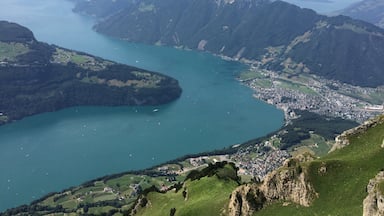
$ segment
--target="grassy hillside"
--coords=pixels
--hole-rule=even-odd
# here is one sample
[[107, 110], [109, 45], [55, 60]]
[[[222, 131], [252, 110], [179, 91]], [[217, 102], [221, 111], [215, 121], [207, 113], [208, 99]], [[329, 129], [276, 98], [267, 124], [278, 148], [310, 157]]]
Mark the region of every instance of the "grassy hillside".
[[[237, 173], [238, 169], [233, 163], [223, 162], [212, 164], [210, 159], [197, 166], [187, 166], [187, 162], [167, 164], [148, 170], [106, 176], [87, 182], [80, 186], [71, 188], [58, 193], [52, 193], [35, 201], [30, 205], [25, 205], [6, 211], [3, 215], [38, 214], [48, 214], [61, 215], [65, 213], [72, 215], [80, 214], [97, 215], [103, 214], [114, 215], [128, 215], [132, 213], [139, 215], [228, 215], [228, 206], [232, 192], [240, 185], [240, 179]], [[377, 125], [366, 130], [349, 136], [350, 145], [312, 161], [294, 165], [307, 174], [304, 181], [311, 183], [318, 196], [309, 207], [303, 207], [286, 200], [269, 203], [263, 203], [264, 208], [253, 215], [362, 215], [363, 207], [363, 200], [367, 195], [366, 188], [368, 183], [379, 171], [384, 169], [384, 150], [381, 146], [384, 141], [384, 115], [378, 118]], [[281, 185], [286, 181], [275, 177], [276, 185]], [[246, 193], [244, 203], [255, 198]], [[377, 186], [379, 191], [384, 191], [384, 182]], [[254, 186], [249, 180], [248, 186]], [[290, 188], [284, 186], [282, 190]]]
[[[363, 207], [363, 199], [367, 196], [366, 187], [370, 179], [374, 177], [378, 172], [384, 168], [384, 150], [381, 146], [384, 139], [384, 122], [360, 134], [356, 134], [349, 137], [350, 145], [342, 149], [329, 154], [321, 158], [301, 165], [308, 174], [309, 180], [314, 187], [319, 196], [310, 207], [304, 207], [291, 203], [286, 207], [287, 202], [282, 203], [280, 202], [268, 205], [259, 212], [254, 213], [254, 215], [345, 215], [362, 215]], [[235, 182], [225, 181], [221, 181], [216, 177], [204, 177], [197, 181], [186, 181], [182, 189], [177, 192], [171, 191], [164, 194], [154, 192], [147, 194], [148, 202], [145, 208], [141, 209], [138, 215], [169, 215], [172, 208], [176, 208], [175, 215], [218, 215], [222, 213], [226, 214], [229, 194], [236, 186]], [[185, 200], [181, 192], [186, 190], [187, 187], [188, 194]]]
[[[319, 194], [319, 198], [314, 201], [313, 205], [307, 208], [291, 204], [291, 205], [283, 207], [281, 203], [273, 204], [254, 214], [258, 216], [261, 215], [362, 215], [363, 207], [363, 199], [367, 196], [366, 187], [370, 179], [374, 177], [378, 172], [384, 168], [384, 149], [380, 147], [384, 139], [384, 123], [370, 129], [366, 133], [350, 136], [350, 145], [307, 164], [308, 169], [310, 176], [310, 180]], [[326, 167], [326, 172], [319, 172], [320, 167]]]
[[85, 183], [80, 186], [71, 188], [58, 193], [49, 194], [31, 203], [31, 205], [25, 205], [12, 209], [10, 209], [0, 215], [61, 215], [65, 213], [69, 215], [77, 215], [81, 214], [90, 215], [98, 215], [102, 214], [115, 215], [128, 215], [132, 212], [136, 212], [139, 215], [170, 215], [171, 209], [175, 208], [177, 215], [216, 215], [220, 212], [226, 211], [229, 200], [228, 198], [231, 193], [239, 184], [239, 179], [237, 175], [237, 169], [234, 164], [225, 162], [211, 164], [203, 168], [194, 170], [187, 175], [183, 173], [178, 176], [170, 175], [161, 175], [160, 172], [142, 171], [138, 173], [130, 173], [122, 175], [105, 177]]
[[[175, 215], [217, 215], [221, 212], [225, 212], [229, 201], [228, 197], [229, 197], [231, 193], [238, 185], [234, 180], [224, 180], [216, 176], [204, 177], [199, 180], [195, 180], [193, 181], [189, 180], [185, 182], [183, 188], [177, 192], [173, 191], [170, 191], [164, 194], [152, 192], [147, 195], [148, 202], [150, 203], [148, 207], [140, 210], [136, 215], [146, 215], [157, 216], [169, 215], [173, 207], [175, 210]], [[186, 194], [184, 199], [183, 193]]]

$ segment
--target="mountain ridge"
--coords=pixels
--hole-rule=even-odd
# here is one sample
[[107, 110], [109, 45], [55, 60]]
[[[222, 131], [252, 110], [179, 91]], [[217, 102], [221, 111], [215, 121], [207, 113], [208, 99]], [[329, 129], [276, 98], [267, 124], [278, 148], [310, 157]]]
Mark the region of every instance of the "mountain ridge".
[[384, 6], [384, 2], [379, 0], [365, 0], [353, 4], [350, 6], [340, 11], [335, 12], [338, 14], [341, 14], [352, 17], [356, 19], [360, 19], [369, 22], [378, 26], [382, 28], [384, 28], [384, 12], [383, 14]]
[[[299, 73], [309, 73], [355, 85], [362, 86], [376, 87], [384, 84], [384, 75], [382, 71], [384, 64], [380, 58], [384, 55], [384, 30], [365, 22], [351, 19], [345, 16], [331, 17], [322, 16], [309, 9], [303, 9], [285, 2], [277, 1], [229, 1], [224, 4], [217, 3], [223, 1], [212, 1], [184, 0], [180, 1], [170, 0], [160, 1], [147, 0], [139, 2], [130, 1], [120, 10], [110, 11], [109, 15], [103, 17], [94, 27], [98, 32], [133, 42], [171, 46], [189, 49], [205, 51], [239, 60], [248, 61], [266, 68], [278, 71], [286, 70], [292, 67]], [[274, 55], [274, 59], [266, 61], [265, 56]], [[288, 59], [292, 60], [292, 64], [286, 65]]]

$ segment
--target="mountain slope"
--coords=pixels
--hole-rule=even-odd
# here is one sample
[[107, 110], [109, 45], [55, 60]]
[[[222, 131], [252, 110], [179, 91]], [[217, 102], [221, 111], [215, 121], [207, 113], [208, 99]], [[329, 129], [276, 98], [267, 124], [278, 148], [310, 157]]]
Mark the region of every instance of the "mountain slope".
[[0, 125], [8, 122], [39, 113], [53, 111], [71, 106], [90, 105], [103, 105], [107, 106], [124, 105], [153, 105], [167, 103], [178, 98], [182, 93], [177, 81], [169, 77], [156, 73], [116, 63], [83, 53], [73, 51], [39, 42], [34, 37], [31, 31], [17, 24], [0, 20]]
[[[161, 215], [363, 215], [363, 202], [365, 212], [380, 208], [374, 197], [384, 197], [384, 174], [376, 175], [383, 169], [384, 159], [384, 116], [380, 116], [342, 134], [337, 140], [344, 146], [321, 158], [316, 159], [308, 154], [300, 155], [285, 162], [283, 166], [270, 173], [260, 182], [256, 179], [242, 183], [239, 187], [240, 179], [237, 173], [238, 169], [232, 163], [220, 162], [206, 166], [202, 165], [195, 167], [190, 171], [177, 174], [173, 171], [178, 170], [189, 171], [181, 164], [173, 163], [142, 171], [125, 173], [102, 177], [58, 193], [52, 193], [27, 205], [5, 211], [3, 215], [63, 213], [74, 214]], [[370, 180], [376, 176], [376, 180]], [[366, 187], [371, 194], [367, 193]]]
[[142, 197], [147, 200], [147, 204], [140, 206], [132, 211], [138, 215], [154, 215], [152, 216], [172, 215], [172, 211], [176, 215], [219, 215], [220, 212], [227, 214], [226, 205], [227, 207], [229, 201], [228, 198], [233, 190], [238, 186], [236, 168], [233, 164], [221, 163], [214, 166], [211, 166], [201, 171], [202, 175], [197, 177], [190, 174], [178, 190], [170, 190], [165, 193], [160, 193], [157, 191], [150, 192]]
[[[219, 196], [209, 192], [207, 188], [209, 184], [202, 183], [206, 189], [194, 195], [204, 197], [211, 193], [211, 201], [204, 201], [206, 206], [195, 209], [201, 215], [303, 215], [363, 215], [363, 201], [368, 196], [366, 188], [370, 180], [383, 169], [384, 159], [384, 116], [381, 116], [343, 134], [350, 144], [319, 159], [314, 160], [309, 157], [303, 156], [287, 161], [284, 166], [267, 175], [261, 184], [246, 184], [239, 187], [232, 193], [228, 207], [217, 208], [212, 212], [214, 208], [208, 207], [220, 198], [229, 196], [223, 191]], [[169, 190], [166, 194], [152, 193], [148, 194], [148, 202], [138, 215], [146, 215], [145, 213], [162, 211], [166, 202], [169, 207], [168, 213], [172, 207], [176, 209], [176, 215], [190, 215], [184, 211], [184, 205], [188, 205], [188, 199], [182, 203], [172, 201], [174, 196], [180, 196]], [[193, 208], [192, 203], [188, 208]], [[380, 201], [377, 201], [380, 208]]]
[[352, 17], [353, 18], [363, 20], [374, 24], [382, 28], [384, 28], [384, 1], [378, 0], [363, 0], [352, 5], [343, 10], [337, 13]]
[[[384, 55], [384, 30], [370, 24], [341, 16], [335, 17], [329, 17], [318, 15], [314, 11], [298, 7], [281, 1], [255, 0], [241, 0], [231, 1], [167, 0], [161, 1], [146, 0], [138, 2], [130, 1], [119, 10], [109, 10], [110, 14], [102, 19], [95, 27], [96, 31], [116, 37], [135, 42], [181, 47], [188, 49], [203, 50], [237, 59], [250, 60], [264, 68], [279, 70], [294, 68], [299, 73], [312, 73], [330, 79], [334, 79], [355, 85], [376, 87], [384, 84], [384, 63], [381, 59]], [[87, 12], [87, 7], [83, 7], [83, 11]], [[286, 60], [291, 61], [288, 66]]]
[[303, 207], [293, 204], [282, 207], [281, 202], [267, 207], [254, 215], [362, 215], [363, 211], [363, 201], [368, 194], [366, 188], [370, 179], [374, 178], [379, 171], [383, 169], [384, 159], [384, 149], [382, 145], [384, 141], [384, 115], [373, 121], [373, 124], [367, 124], [368, 126], [353, 130], [347, 135], [349, 145], [343, 148], [314, 161], [302, 164], [302, 166], [308, 173], [310, 178], [309, 180], [313, 185], [315, 190], [319, 195], [310, 207]]

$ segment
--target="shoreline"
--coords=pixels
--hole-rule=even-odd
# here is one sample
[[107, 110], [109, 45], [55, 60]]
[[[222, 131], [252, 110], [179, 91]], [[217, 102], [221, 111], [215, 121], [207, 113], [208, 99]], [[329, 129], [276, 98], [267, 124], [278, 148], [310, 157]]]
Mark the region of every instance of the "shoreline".
[[[329, 80], [310, 73], [302, 75], [300, 74], [296, 80], [290, 78], [291, 74], [285, 71], [278, 72], [270, 70], [264, 69], [260, 61], [243, 59], [234, 59], [229, 57], [221, 56], [224, 60], [236, 61], [249, 66], [248, 73], [252, 73], [258, 77], [243, 80], [238, 77], [238, 81], [250, 88], [254, 91], [253, 97], [266, 103], [274, 106], [284, 112], [285, 124], [289, 124], [291, 120], [295, 119], [298, 117], [293, 110], [300, 110], [312, 112], [321, 115], [333, 117], [339, 117], [361, 123], [376, 116], [384, 113], [384, 100], [381, 99], [382, 105], [369, 102], [375, 100], [376, 94], [384, 96], [384, 85], [375, 88], [367, 87], [355, 86], [334, 80]], [[265, 82], [269, 82], [272, 86], [266, 87], [257, 81]], [[292, 86], [283, 86], [287, 84]], [[364, 96], [367, 100], [363, 100]]]

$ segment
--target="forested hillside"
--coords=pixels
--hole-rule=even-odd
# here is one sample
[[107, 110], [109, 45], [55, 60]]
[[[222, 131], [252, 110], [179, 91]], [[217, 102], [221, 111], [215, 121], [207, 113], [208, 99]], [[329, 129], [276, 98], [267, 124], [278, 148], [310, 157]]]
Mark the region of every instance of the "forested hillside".
[[8, 122], [39, 113], [53, 111], [71, 106], [90, 105], [103, 105], [107, 106], [126, 105], [156, 105], [170, 102], [178, 98], [181, 93], [181, 89], [175, 79], [156, 73], [137, 68], [119, 64], [90, 55], [39, 42], [35, 39], [31, 31], [17, 24], [1, 21], [0, 28], [0, 125]]
[[[354, 85], [376, 87], [384, 84], [384, 63], [381, 58], [384, 54], [384, 30], [379, 28], [374, 25], [342, 16], [330, 17], [319, 15], [311, 10], [305, 9], [280, 1], [256, 0], [218, 1], [210, 0], [206, 1], [192, 0], [170, 0], [156, 1], [152, 0], [136, 1], [116, 1], [109, 4], [103, 0], [99, 3], [94, 1], [86, 2], [78, 0], [79, 3], [75, 10], [94, 15], [101, 19], [95, 27], [96, 31], [126, 40], [136, 42], [170, 46], [207, 51], [240, 60], [250, 60], [256, 65], [278, 71], [286, 69], [294, 69], [299, 73], [311, 73], [330, 79], [334, 79]], [[101, 12], [94, 11], [97, 5], [104, 6], [105, 10]], [[122, 7], [118, 9], [111, 6], [118, 4]]]

